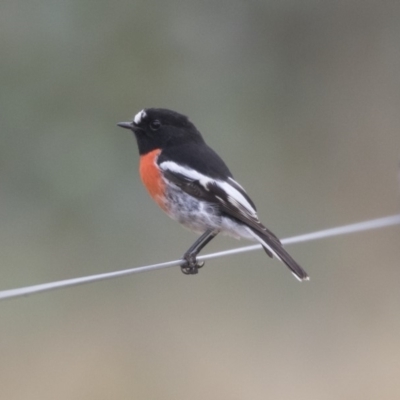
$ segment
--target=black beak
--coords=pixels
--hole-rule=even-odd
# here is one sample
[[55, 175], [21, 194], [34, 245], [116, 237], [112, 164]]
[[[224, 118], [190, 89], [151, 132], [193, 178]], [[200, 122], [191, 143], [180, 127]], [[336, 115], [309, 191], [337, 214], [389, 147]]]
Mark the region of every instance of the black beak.
[[133, 122], [121, 122], [117, 124], [118, 126], [126, 129], [131, 129], [132, 131], [133, 127]]

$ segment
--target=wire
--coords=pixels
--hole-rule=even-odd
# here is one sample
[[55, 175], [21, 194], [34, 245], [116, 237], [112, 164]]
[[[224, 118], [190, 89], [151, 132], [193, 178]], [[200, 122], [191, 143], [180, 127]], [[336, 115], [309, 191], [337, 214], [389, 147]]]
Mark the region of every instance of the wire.
[[[53, 282], [36, 285], [8, 290], [0, 291], [0, 300], [8, 299], [69, 287], [110, 279], [138, 273], [152, 271], [165, 268], [182, 265], [183, 259], [122, 270], [118, 271], [76, 278]], [[333, 228], [287, 238], [282, 240], [282, 244], [287, 245], [315, 240], [330, 237], [381, 228], [400, 224], [400, 214], [381, 218], [362, 222]], [[209, 254], [197, 257], [198, 260], [205, 260], [261, 249], [261, 245], [253, 245]]]

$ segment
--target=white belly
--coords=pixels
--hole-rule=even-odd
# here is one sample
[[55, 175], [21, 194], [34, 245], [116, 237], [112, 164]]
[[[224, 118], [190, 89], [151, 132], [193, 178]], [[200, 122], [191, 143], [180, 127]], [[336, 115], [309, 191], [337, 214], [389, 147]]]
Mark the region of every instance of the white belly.
[[222, 233], [238, 239], [242, 237], [253, 240], [254, 239], [245, 228], [243, 224], [223, 215], [220, 211], [217, 206], [203, 200], [199, 200], [184, 192], [176, 186], [169, 184], [167, 188], [166, 196], [168, 200], [167, 214], [173, 219], [176, 220], [188, 229], [198, 233], [202, 233], [209, 229], [217, 229]]

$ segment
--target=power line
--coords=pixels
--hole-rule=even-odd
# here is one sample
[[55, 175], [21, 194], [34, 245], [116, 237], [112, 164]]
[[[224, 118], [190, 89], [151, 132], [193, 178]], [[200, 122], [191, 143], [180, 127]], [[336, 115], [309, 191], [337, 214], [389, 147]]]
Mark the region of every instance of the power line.
[[[100, 281], [133, 274], [161, 269], [175, 266], [179, 266], [184, 262], [181, 259], [172, 261], [122, 270], [118, 271], [76, 278], [53, 282], [36, 285], [8, 290], [0, 291], [0, 300], [8, 299], [69, 287]], [[347, 234], [381, 228], [400, 224], [400, 214], [391, 216], [328, 229], [283, 239], [282, 244], [287, 245]], [[209, 254], [197, 257], [200, 260], [205, 260], [261, 249], [261, 245], [253, 245]]]

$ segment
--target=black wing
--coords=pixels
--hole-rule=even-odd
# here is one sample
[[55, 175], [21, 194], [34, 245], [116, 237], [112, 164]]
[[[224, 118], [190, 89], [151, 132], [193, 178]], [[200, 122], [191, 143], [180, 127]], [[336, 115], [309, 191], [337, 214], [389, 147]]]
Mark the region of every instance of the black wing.
[[219, 209], [221, 213], [243, 223], [249, 227], [262, 234], [268, 236], [269, 240], [280, 245], [280, 240], [259, 221], [254, 204], [244, 190], [231, 176], [225, 181], [214, 179], [202, 174], [196, 170], [183, 166], [171, 161], [165, 161], [160, 163], [160, 167], [163, 171], [165, 178], [169, 180], [184, 191], [194, 197], [211, 203]]

